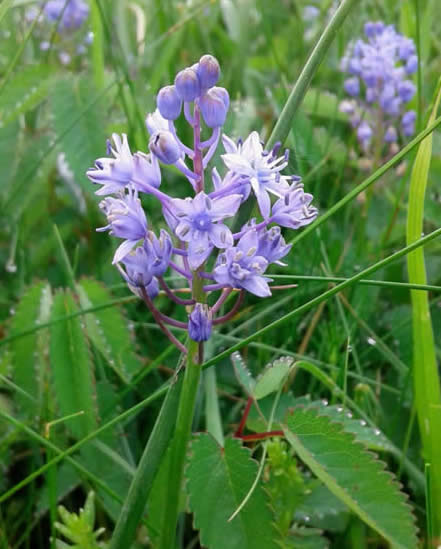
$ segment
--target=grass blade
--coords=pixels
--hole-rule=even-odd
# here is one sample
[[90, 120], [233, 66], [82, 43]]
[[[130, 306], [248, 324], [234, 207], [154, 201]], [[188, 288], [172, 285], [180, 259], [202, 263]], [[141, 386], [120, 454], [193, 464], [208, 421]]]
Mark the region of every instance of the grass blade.
[[[435, 344], [428, 297], [426, 293], [411, 289], [413, 328], [413, 376], [415, 401], [425, 461], [430, 464], [432, 474], [431, 478], [429, 499], [432, 503], [432, 526], [435, 539], [441, 536], [441, 502], [439, 495], [441, 488], [441, 401], [440, 380], [438, 375]], [[418, 240], [423, 230], [424, 212], [424, 202], [432, 153], [432, 134], [420, 144], [412, 170], [410, 186], [407, 225], [407, 243], [411, 244]], [[427, 280], [423, 249], [420, 248], [409, 254], [407, 260], [409, 282], [425, 284]], [[434, 120], [441, 97], [441, 85], [439, 85], [436, 99], [429, 121], [430, 125]]]

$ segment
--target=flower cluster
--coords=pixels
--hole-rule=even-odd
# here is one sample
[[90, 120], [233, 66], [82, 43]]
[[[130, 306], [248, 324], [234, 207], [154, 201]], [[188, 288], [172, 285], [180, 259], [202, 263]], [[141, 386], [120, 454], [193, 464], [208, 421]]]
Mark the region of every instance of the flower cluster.
[[[115, 252], [113, 260], [131, 289], [144, 300], [160, 326], [175, 343], [182, 348], [167, 328], [167, 324], [186, 328], [194, 341], [205, 341], [210, 337], [212, 326], [225, 322], [237, 313], [246, 291], [262, 298], [271, 295], [270, 280], [265, 274], [271, 263], [283, 265], [280, 260], [291, 250], [281, 234], [281, 227], [297, 229], [312, 222], [317, 217], [317, 209], [311, 205], [312, 195], [305, 193], [299, 176], [281, 175], [288, 162], [288, 154], [279, 155], [280, 144], [269, 151], [264, 149], [257, 132], [252, 132], [242, 143], [220, 133], [229, 107], [229, 94], [224, 88], [216, 86], [220, 75], [219, 64], [214, 57], [205, 54], [198, 63], [177, 73], [174, 84], [163, 88], [157, 94], [157, 110], [146, 117], [146, 125], [150, 135], [149, 152], [131, 152], [126, 136], [113, 135], [113, 143], [108, 143], [108, 157], [100, 158], [87, 173], [90, 180], [101, 187], [95, 193], [105, 197], [100, 206], [107, 218], [107, 224], [99, 230], [108, 232], [123, 241]], [[184, 199], [172, 197], [162, 191], [160, 163], [175, 166], [188, 181], [192, 189], [191, 195]], [[187, 322], [183, 323], [168, 317], [158, 311], [153, 302], [160, 289], [173, 301], [191, 308]], [[158, 201], [168, 228], [157, 236], [150, 226], [140, 200], [141, 195], [149, 195]], [[235, 233], [230, 222], [244, 203], [256, 197], [260, 217], [251, 219]], [[182, 276], [192, 295], [184, 299], [168, 286], [164, 277], [169, 269]], [[192, 128], [194, 140], [190, 148], [178, 138], [174, 122], [182, 113]], [[218, 146], [220, 140], [225, 150], [221, 157], [226, 168], [223, 177], [214, 167], [208, 175], [206, 169]], [[229, 312], [220, 317], [219, 311], [233, 292], [238, 292], [237, 300]], [[218, 292], [219, 296], [213, 304], [211, 294]], [[202, 141], [202, 131], [210, 134]], [[211, 186], [206, 183], [210, 174]]]
[[70, 29], [78, 29], [88, 17], [89, 13], [89, 6], [82, 0], [49, 0], [44, 6], [44, 13], [49, 22], [58, 23], [59, 30]]
[[[27, 20], [32, 21], [38, 17], [39, 27], [36, 31], [36, 35], [41, 37], [40, 48], [43, 52], [53, 48], [57, 52], [60, 62], [64, 65], [69, 65], [75, 57], [80, 56], [86, 53], [88, 46], [93, 42], [93, 33], [89, 32], [80, 36], [76, 32], [83, 26], [89, 15], [89, 6], [85, 0], [49, 0], [42, 3], [41, 8], [33, 6], [27, 10], [26, 15]], [[46, 38], [52, 33], [47, 29], [49, 23], [52, 26], [56, 26], [57, 33], [52, 43]], [[75, 31], [75, 39], [71, 36]]]
[[350, 115], [351, 125], [356, 128], [358, 141], [365, 152], [369, 152], [374, 141], [378, 140], [376, 144], [395, 144], [401, 136], [411, 136], [414, 132], [416, 115], [413, 110], [406, 110], [406, 105], [414, 96], [416, 89], [409, 76], [417, 70], [418, 60], [414, 42], [396, 31], [393, 25], [386, 25], [381, 22], [369, 22], [365, 24], [364, 30], [367, 40], [358, 40], [352, 45], [342, 61], [342, 69], [350, 75], [344, 82], [345, 91], [353, 99], [343, 101], [340, 106], [340, 110]]

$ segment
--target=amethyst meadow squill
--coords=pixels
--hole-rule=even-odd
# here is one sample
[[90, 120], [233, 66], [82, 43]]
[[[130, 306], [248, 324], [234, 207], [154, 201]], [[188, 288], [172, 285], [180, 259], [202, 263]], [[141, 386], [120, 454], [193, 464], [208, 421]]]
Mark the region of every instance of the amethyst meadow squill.
[[349, 47], [347, 53], [342, 60], [341, 69], [349, 75], [344, 84], [344, 89], [351, 99], [342, 101], [340, 110], [348, 114], [352, 125], [355, 130], [361, 147], [366, 154], [380, 153], [384, 145], [392, 146], [399, 141], [400, 137], [408, 137], [414, 133], [416, 116], [414, 110], [408, 110], [406, 105], [415, 96], [416, 88], [410, 77], [417, 70], [418, 60], [414, 42], [396, 31], [395, 27], [381, 22], [367, 22], [364, 28], [366, 40], [359, 39]]
[[[282, 260], [291, 249], [282, 236], [281, 227], [297, 229], [312, 222], [317, 217], [317, 209], [311, 205], [313, 196], [305, 192], [299, 177], [281, 174], [288, 164], [288, 154], [279, 154], [280, 144], [267, 152], [255, 130], [244, 140], [235, 141], [222, 132], [230, 102], [227, 90], [217, 86], [220, 75], [219, 64], [214, 57], [205, 54], [198, 63], [179, 72], [173, 85], [166, 86], [158, 92], [156, 111], [147, 115], [146, 124], [150, 136], [148, 153], [131, 151], [126, 135], [113, 135], [107, 147], [108, 157], [97, 159], [94, 167], [87, 172], [89, 179], [99, 187], [95, 194], [105, 196], [100, 205], [108, 223], [97, 231], [106, 231], [122, 241], [116, 250], [113, 261], [132, 291], [144, 300], [161, 328], [181, 350], [186, 350], [166, 326], [173, 326], [187, 329], [191, 339], [200, 342], [210, 339], [213, 326], [226, 322], [237, 313], [247, 292], [259, 297], [271, 296], [271, 278], [265, 275], [271, 264], [285, 265]], [[170, 196], [162, 191], [160, 163], [175, 166], [189, 183], [190, 195], [183, 199]], [[186, 307], [188, 322], [173, 319], [160, 312], [153, 302], [160, 290], [177, 304]], [[168, 230], [156, 231], [142, 207], [142, 195], [151, 195], [161, 209]], [[238, 232], [234, 232], [232, 221], [246, 200], [257, 200], [259, 218], [249, 219]], [[182, 114], [192, 128], [194, 139], [192, 146], [184, 144], [177, 134], [174, 122]], [[175, 292], [164, 278], [168, 271], [182, 277], [188, 289], [188, 296]], [[224, 152], [220, 155], [226, 170], [222, 176], [215, 167], [210, 172], [207, 168], [221, 141]], [[221, 308], [227, 308], [227, 312], [220, 314]], [[229, 306], [231, 296], [234, 304]]]

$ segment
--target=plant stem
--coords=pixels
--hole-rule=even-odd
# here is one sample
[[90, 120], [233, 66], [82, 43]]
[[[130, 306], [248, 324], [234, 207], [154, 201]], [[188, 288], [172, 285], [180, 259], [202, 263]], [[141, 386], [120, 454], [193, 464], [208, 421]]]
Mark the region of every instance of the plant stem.
[[165, 515], [164, 526], [159, 545], [159, 549], [175, 549], [176, 527], [178, 519], [180, 494], [188, 442], [190, 437], [195, 404], [201, 372], [201, 367], [199, 359], [199, 344], [189, 339], [186, 366], [176, 422], [175, 432], [171, 447], [171, 455], [168, 479], [167, 501], [164, 509]]
[[[163, 527], [159, 543], [159, 549], [174, 549], [176, 545], [176, 529], [179, 513], [179, 503], [188, 443], [190, 437], [196, 399], [202, 370], [201, 365], [203, 361], [203, 344], [192, 340], [188, 337], [187, 359], [182, 391], [176, 421], [175, 433], [170, 450], [171, 454], [168, 476], [167, 498], [164, 513]], [[199, 176], [196, 186], [196, 193], [204, 191], [204, 178], [202, 153], [200, 149], [200, 137], [201, 133], [200, 120], [200, 112], [197, 104], [195, 103], [193, 118], [194, 146], [193, 171]], [[197, 303], [206, 303], [206, 296], [204, 289], [204, 281], [199, 273], [204, 271], [204, 263], [197, 270], [192, 273], [192, 299]]]
[[292, 122], [295, 114], [310, 84], [312, 79], [336, 35], [351, 9], [355, 6], [358, 0], [343, 0], [325, 29], [305, 65], [282, 111], [266, 146], [269, 151], [277, 141], [284, 142], [292, 127]]

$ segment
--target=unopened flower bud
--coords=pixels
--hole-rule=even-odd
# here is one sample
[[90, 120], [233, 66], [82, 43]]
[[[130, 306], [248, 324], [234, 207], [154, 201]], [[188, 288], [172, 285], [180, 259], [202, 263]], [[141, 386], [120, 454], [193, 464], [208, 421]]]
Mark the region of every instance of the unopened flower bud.
[[163, 118], [169, 120], [173, 120], [177, 119], [180, 114], [182, 105], [182, 101], [178, 95], [175, 86], [164, 86], [159, 92], [157, 98], [157, 106]]
[[193, 68], [186, 68], [178, 73], [175, 79], [175, 85], [177, 94], [181, 100], [189, 102], [194, 100], [199, 97], [201, 92], [201, 88], [198, 76], [196, 72]]
[[224, 99], [221, 94], [215, 91], [215, 88], [210, 90], [201, 98], [199, 103], [203, 118], [207, 126], [211, 128], [221, 127], [225, 121], [228, 108], [225, 103]]
[[151, 152], [157, 156], [164, 164], [174, 164], [181, 157], [181, 150], [173, 135], [169, 131], [162, 130], [153, 135], [150, 140], [149, 145]]
[[189, 317], [188, 328], [189, 335], [191, 339], [198, 342], [207, 341], [211, 337], [212, 327], [212, 313], [209, 307], [205, 304], [197, 303], [194, 308]]
[[218, 82], [220, 74], [220, 69], [219, 64], [216, 58], [210, 55], [204, 55], [200, 60], [197, 67], [197, 73], [202, 89], [207, 89], [212, 87]]

